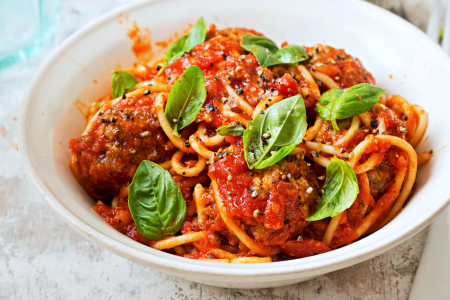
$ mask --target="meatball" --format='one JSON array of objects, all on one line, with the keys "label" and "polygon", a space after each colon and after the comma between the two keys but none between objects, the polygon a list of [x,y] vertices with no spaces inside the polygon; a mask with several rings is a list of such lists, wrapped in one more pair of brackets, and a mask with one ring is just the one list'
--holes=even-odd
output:
[{"label": "meatball", "polygon": [[71,140],[69,146],[72,150],[72,162],[70,166],[73,173],[84,188],[93,196],[98,199],[107,199],[118,194],[121,187],[130,183],[139,164],[144,160],[148,160],[158,163],[166,161],[171,157],[173,146],[164,133],[159,124],[153,107],[154,95],[144,95],[144,91],[135,94],[135,96],[124,99],[113,100],[105,103],[89,123],[88,127],[82,135]]},{"label": "meatball", "polygon": [[217,182],[228,214],[234,217],[235,221],[241,225],[251,237],[267,246],[281,245],[287,240],[296,238],[307,225],[306,219],[314,212],[315,205],[319,199],[317,178],[314,172],[308,168],[305,162],[290,156],[275,165],[262,170],[249,170],[245,161],[242,147],[235,147],[234,154],[222,159],[210,167],[208,175]]}]

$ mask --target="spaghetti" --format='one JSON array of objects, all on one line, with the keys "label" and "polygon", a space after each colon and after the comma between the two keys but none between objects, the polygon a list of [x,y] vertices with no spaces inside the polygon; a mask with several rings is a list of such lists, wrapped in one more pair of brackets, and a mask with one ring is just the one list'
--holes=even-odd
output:
[{"label": "spaghetti", "polygon": [[[125,70],[138,78],[139,83],[115,100],[110,95],[101,100],[101,108],[91,107],[88,124],[82,135],[70,141],[72,152],[70,168],[81,185],[98,201],[93,208],[103,219],[120,232],[141,243],[157,249],[188,258],[223,263],[262,263],[316,255],[347,245],[385,226],[400,212],[412,191],[418,166],[432,158],[428,152],[417,155],[414,149],[424,136],[428,122],[426,112],[417,105],[413,105],[398,95],[381,97],[380,101],[364,113],[338,121],[340,130],[333,130],[330,121],[323,121],[314,109],[322,94],[331,89],[345,89],[361,83],[375,84],[375,80],[359,61],[342,50],[323,45],[305,48],[308,58],[299,63],[262,67],[254,55],[241,48],[239,43],[243,35],[262,36],[253,30],[232,28],[218,31],[213,24],[208,30],[206,40],[166,66],[163,73],[157,74],[164,63],[163,58]],[[248,128],[248,122],[276,103],[295,95],[303,96],[309,123],[302,142],[286,157],[276,164],[261,170],[250,170],[244,158],[242,137],[237,136],[219,136],[215,130],[223,125],[235,124]],[[147,239],[138,232],[128,206],[128,188],[139,165],[145,159],[158,164],[171,175],[186,200],[186,218],[179,233],[157,241]],[[172,86],[186,68],[193,65],[200,67],[206,83],[207,97],[194,122],[176,134],[165,114],[165,108]],[[311,222],[305,220],[312,215],[323,191],[326,168],[333,157],[347,161],[357,176],[359,192],[351,207],[333,217]]]}]

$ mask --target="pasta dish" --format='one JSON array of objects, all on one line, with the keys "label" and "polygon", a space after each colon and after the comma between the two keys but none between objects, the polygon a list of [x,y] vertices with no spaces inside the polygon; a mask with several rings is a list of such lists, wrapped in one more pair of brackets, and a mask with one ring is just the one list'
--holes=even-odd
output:
[{"label": "pasta dish", "polygon": [[320,44],[310,47],[302,47],[285,42],[279,47],[272,41],[256,31],[242,28],[217,29],[200,18],[189,32],[168,46],[164,56],[144,64],[136,63],[133,68],[112,70],[112,89],[108,95],[91,105],[85,131],[70,141],[71,157],[70,168],[77,180],[96,201],[93,210],[112,227],[136,241],[150,247],[187,258],[224,263],[264,263],[307,257],[324,253],[352,243],[382,228],[398,215],[413,190],[418,166],[431,159],[431,151],[417,155],[415,149],[424,136],[427,126],[427,114],[420,106],[411,104],[399,95],[388,96],[358,59],[339,49]]}]

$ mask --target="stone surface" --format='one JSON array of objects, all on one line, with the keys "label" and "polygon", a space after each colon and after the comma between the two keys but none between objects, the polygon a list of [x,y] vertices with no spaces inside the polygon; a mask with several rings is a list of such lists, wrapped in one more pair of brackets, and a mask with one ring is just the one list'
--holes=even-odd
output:
[{"label": "stone surface", "polygon": [[[129,1],[123,0],[106,1],[102,0],[68,0],[63,3],[61,18],[55,39],[48,49],[25,64],[0,73],[0,180],[0,299],[189,299],[407,299],[424,245],[426,234],[426,229],[396,248],[380,256],[349,268],[334,272],[306,282],[281,288],[246,290],[218,288],[196,284],[130,262],[95,245],[74,231],[54,214],[37,193],[26,174],[17,148],[18,138],[18,120],[22,97],[31,78],[36,69],[52,48],[89,21],[111,9]],[[391,9],[421,28],[425,28],[429,3],[414,0],[402,1],[373,0],[377,4]]]}]

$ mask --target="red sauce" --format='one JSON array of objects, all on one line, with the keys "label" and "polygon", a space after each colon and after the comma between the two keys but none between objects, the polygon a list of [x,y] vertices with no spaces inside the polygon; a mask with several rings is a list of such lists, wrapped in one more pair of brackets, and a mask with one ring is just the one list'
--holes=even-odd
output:
[{"label": "red sauce", "polygon": [[146,245],[150,245],[152,241],[144,237],[138,232],[128,207],[128,202],[124,200],[120,200],[117,207],[113,208],[110,206],[105,204],[101,201],[98,201],[96,205],[93,206],[93,210],[97,213],[109,224],[118,231],[134,240],[138,242]]},{"label": "red sauce", "polygon": [[298,84],[297,83],[294,78],[293,78],[288,74],[284,74],[280,79],[276,81],[275,87],[280,95],[287,97],[289,97],[297,95],[300,93]]},{"label": "red sauce", "polygon": [[299,162],[287,163],[281,167],[287,173],[291,174],[291,178],[298,180],[296,186],[288,180],[281,180],[280,166],[275,165],[264,171],[254,170],[249,170],[245,161],[242,146],[236,146],[233,154],[213,164],[209,169],[208,175],[217,182],[228,215],[239,219],[248,226],[247,230],[256,240],[268,245],[278,245],[283,243],[301,228],[306,226],[305,219],[309,217],[316,202],[317,192],[309,194],[304,191],[310,186],[314,187],[313,183],[304,180],[302,176],[309,176],[300,167]]}]

